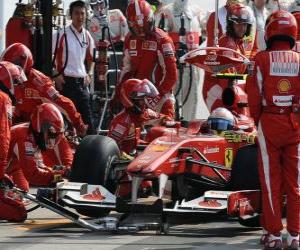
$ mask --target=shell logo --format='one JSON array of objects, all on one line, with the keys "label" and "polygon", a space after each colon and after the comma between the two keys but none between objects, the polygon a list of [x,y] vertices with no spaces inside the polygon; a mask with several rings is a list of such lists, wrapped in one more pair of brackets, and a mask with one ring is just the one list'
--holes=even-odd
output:
[{"label": "shell logo", "polygon": [[291,88],[291,82],[290,84],[289,80],[285,79],[280,80],[278,83],[278,87],[277,85],[279,92],[280,93],[287,93]]}]

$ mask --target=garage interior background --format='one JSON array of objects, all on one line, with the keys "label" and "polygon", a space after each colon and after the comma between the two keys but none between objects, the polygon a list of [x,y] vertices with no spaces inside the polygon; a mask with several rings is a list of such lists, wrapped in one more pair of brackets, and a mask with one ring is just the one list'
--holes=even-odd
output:
[{"label": "garage interior background", "polygon": [[[15,4],[19,2],[19,0],[0,0],[0,31],[2,35],[0,39],[0,52],[1,50],[2,52],[5,47],[5,27],[9,19],[12,15],[15,9]],[[204,9],[209,10],[213,10],[214,8],[214,1],[212,0],[201,0],[201,5]],[[119,1],[127,1],[125,0],[110,0],[110,6],[113,8],[119,4]],[[63,1],[65,8],[65,12],[69,4],[74,0],[63,0]],[[218,0],[220,1],[220,5],[221,5],[227,0]],[[172,0],[165,0],[163,1],[167,3],[172,2]],[[193,2],[199,2],[199,0],[190,0]],[[28,1],[29,0],[24,0],[21,2],[27,3]]]}]

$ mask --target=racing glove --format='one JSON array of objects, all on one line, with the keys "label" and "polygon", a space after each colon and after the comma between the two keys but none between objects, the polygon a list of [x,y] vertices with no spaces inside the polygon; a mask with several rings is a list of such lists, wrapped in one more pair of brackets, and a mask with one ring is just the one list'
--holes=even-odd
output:
[{"label": "racing glove", "polygon": [[63,165],[55,165],[51,168],[55,171],[59,172],[59,175],[61,172],[62,176],[62,177],[69,178],[71,171],[70,167],[67,167]]},{"label": "racing glove", "polygon": [[78,126],[76,126],[76,129],[77,133],[80,137],[84,137],[86,134],[88,129],[88,125],[87,125],[83,123]]},{"label": "racing glove", "polygon": [[0,189],[12,189],[14,186],[14,184],[12,180],[9,176],[5,174],[3,178],[1,179],[0,180]]},{"label": "racing glove", "polygon": [[63,181],[63,174],[64,172],[60,170],[57,171],[56,169],[54,172],[53,170],[53,178],[51,182],[53,183],[57,183],[58,182]]}]

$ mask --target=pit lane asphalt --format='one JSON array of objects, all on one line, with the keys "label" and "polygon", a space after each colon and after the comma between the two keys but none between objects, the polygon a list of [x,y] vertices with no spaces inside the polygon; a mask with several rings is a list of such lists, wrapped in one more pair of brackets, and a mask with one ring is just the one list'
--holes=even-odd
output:
[{"label": "pit lane asphalt", "polygon": [[105,249],[109,250],[114,249],[131,250],[178,249],[182,250],[195,249],[214,249],[218,250],[241,249],[262,249],[258,242],[261,231],[259,228],[247,228],[240,225],[237,221],[213,216],[204,216],[199,219],[199,224],[188,224],[187,219],[190,223],[195,221],[195,217],[187,218],[182,221],[178,221],[186,224],[171,227],[168,235],[158,235],[153,231],[145,231],[133,234],[115,234],[104,232],[92,232],[86,229],[81,228],[68,220],[44,208],[40,208],[28,214],[28,220],[24,223],[9,223],[0,221],[0,250],[16,250],[20,249],[41,250],[58,250],[73,249],[71,250]]}]

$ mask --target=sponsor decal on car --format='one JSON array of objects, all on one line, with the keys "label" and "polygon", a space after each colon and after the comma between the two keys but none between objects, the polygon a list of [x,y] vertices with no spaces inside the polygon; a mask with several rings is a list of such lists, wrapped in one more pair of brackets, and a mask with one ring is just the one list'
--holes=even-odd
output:
[{"label": "sponsor decal on car", "polygon": [[83,195],[82,198],[88,200],[95,200],[93,201],[101,200],[105,199],[105,196],[102,195],[99,189],[100,188],[96,188],[96,189],[91,192],[91,193]]},{"label": "sponsor decal on car", "polygon": [[168,147],[170,146],[164,145],[160,145],[156,144],[158,145],[153,145],[151,148],[152,151],[157,152],[162,152],[170,148]]},{"label": "sponsor decal on car", "polygon": [[232,165],[233,161],[233,149],[231,148],[226,148],[225,151],[225,167],[230,169]]},{"label": "sponsor decal on car", "polygon": [[213,208],[221,207],[223,205],[216,200],[208,200],[206,201],[201,201],[197,204],[202,207]]},{"label": "sponsor decal on car", "polygon": [[203,151],[204,154],[218,153],[219,152],[219,148],[218,147],[208,148],[210,147],[205,147]]}]

